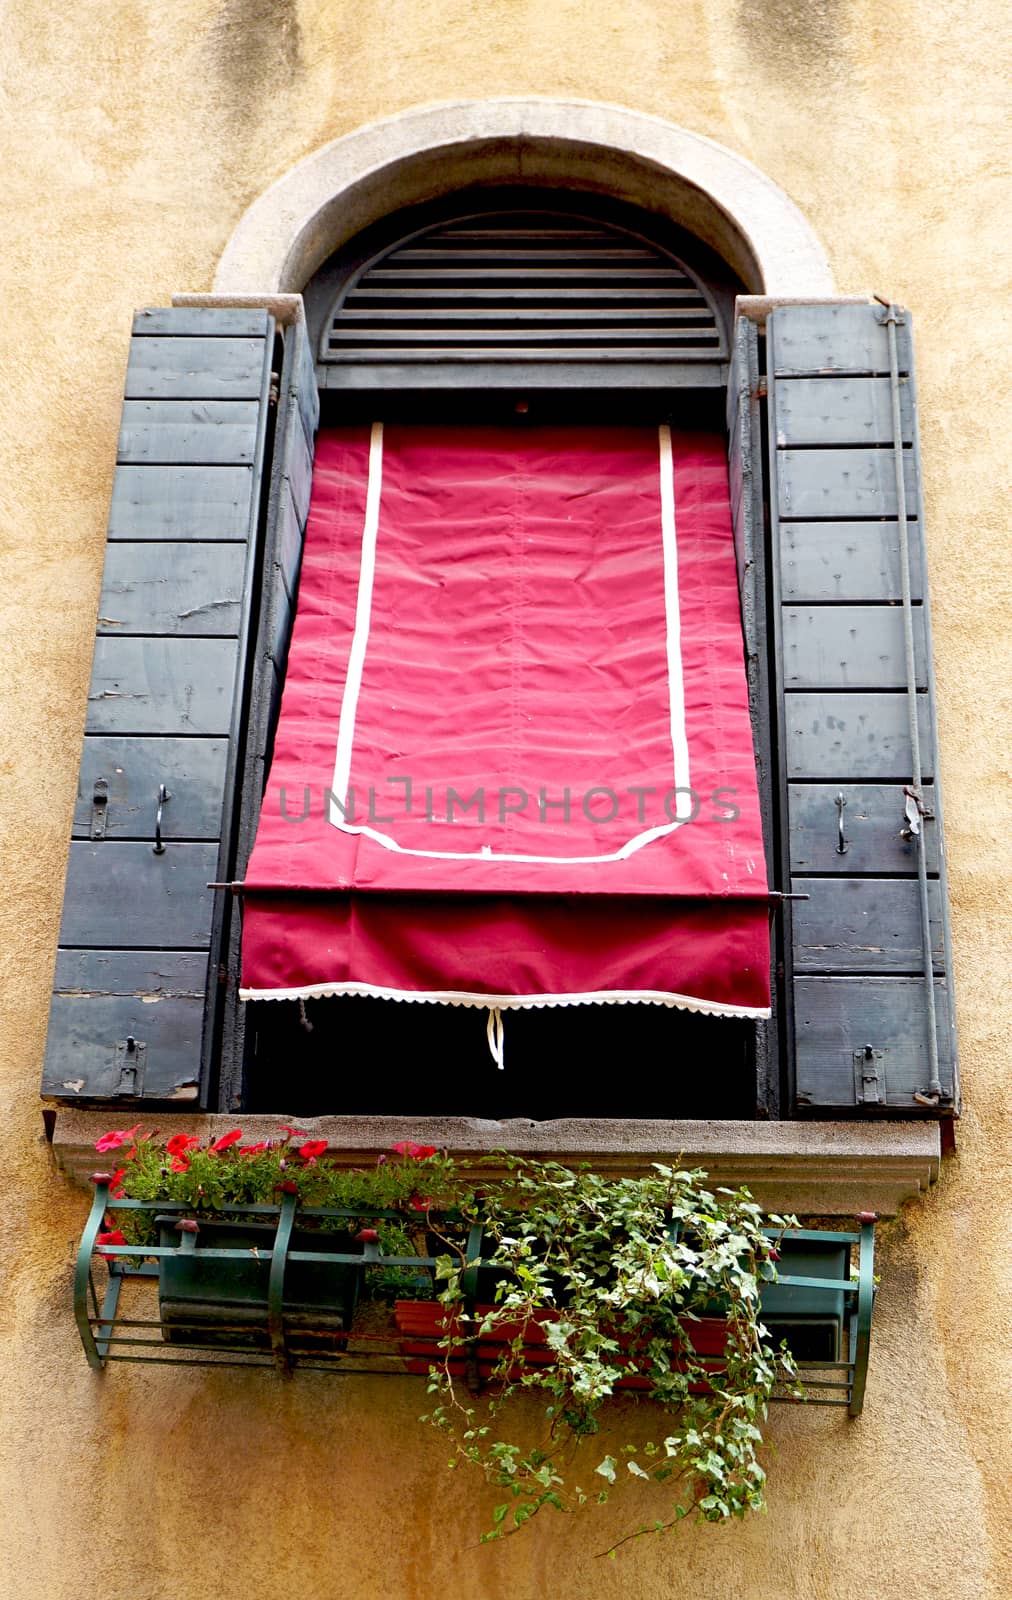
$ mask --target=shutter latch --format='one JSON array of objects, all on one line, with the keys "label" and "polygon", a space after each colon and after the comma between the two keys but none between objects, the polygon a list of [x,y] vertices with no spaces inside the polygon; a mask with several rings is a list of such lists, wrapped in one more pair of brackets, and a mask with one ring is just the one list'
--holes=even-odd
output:
[{"label": "shutter latch", "polygon": [[880,1105],[885,1103],[885,1075],[883,1063],[884,1052],[867,1044],[864,1048],[853,1052],[855,1087],[855,1099],[858,1104]]},{"label": "shutter latch", "polygon": [[146,1058],[146,1042],[137,1040],[134,1036],[128,1036],[125,1040],[116,1042],[114,1062],[118,1077],[117,1094],[137,1096],[142,1093]]},{"label": "shutter latch", "polygon": [[95,780],[92,799],[91,821],[90,836],[92,840],[103,840],[106,836],[108,804],[108,782],[104,777],[100,777]]}]

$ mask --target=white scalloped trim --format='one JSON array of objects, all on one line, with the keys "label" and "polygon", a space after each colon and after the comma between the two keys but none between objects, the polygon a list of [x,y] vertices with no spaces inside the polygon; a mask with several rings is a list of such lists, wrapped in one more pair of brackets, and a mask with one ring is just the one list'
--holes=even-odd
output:
[{"label": "white scalloped trim", "polygon": [[240,1000],[305,1000],[348,995],[356,995],[412,1003],[434,1003],[454,1006],[509,1009],[534,1009],[589,1004],[648,1004],[680,1009],[721,1017],[734,1017],[759,1020],[771,1017],[770,1008],[735,1006],[686,995],[652,991],[601,991],[571,994],[501,995],[459,991],[408,991],[351,981],[347,982],[327,982],[290,988],[267,989],[263,990],[240,988]]}]

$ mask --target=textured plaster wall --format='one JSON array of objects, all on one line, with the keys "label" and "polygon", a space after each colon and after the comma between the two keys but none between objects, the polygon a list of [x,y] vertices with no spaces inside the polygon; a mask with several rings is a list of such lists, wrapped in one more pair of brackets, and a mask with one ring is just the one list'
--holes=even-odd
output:
[{"label": "textured plaster wall", "polygon": [[[5,1185],[0,1294],[0,1588],[14,1600],[113,1592],[129,1600],[288,1595],[487,1600],[690,1597],[694,1600],[973,1600],[1012,1593],[1008,1490],[1008,1051],[1012,1014],[1001,951],[1007,950],[1009,570],[1003,531],[1005,345],[998,300],[1007,253],[1008,192],[1001,187],[1000,5],[830,0],[385,0],[82,0],[68,9],[25,0],[3,6],[0,285],[4,309],[0,619],[6,659],[0,725],[1,1171]],[[917,317],[938,680],[966,1113],[942,1184],[886,1231],[867,1412],[856,1424],[821,1410],[779,1410],[771,1426],[770,1515],[747,1526],[629,1547],[614,1564],[594,1558],[619,1528],[616,1519],[549,1520],[501,1549],[479,1549],[474,1487],[445,1474],[443,1448],[413,1423],[424,1396],[402,1379],[345,1385],[308,1374],[287,1385],[266,1376],[121,1368],[98,1380],[85,1368],[69,1318],[70,1274],[84,1197],[50,1170],[36,1099],[131,309],[210,286],[222,247],[250,201],[297,159],[358,125],[430,101],[487,95],[560,95],[619,102],[716,139],[765,170],[803,209],[827,248],[842,293],[874,288],[910,304]]]}]

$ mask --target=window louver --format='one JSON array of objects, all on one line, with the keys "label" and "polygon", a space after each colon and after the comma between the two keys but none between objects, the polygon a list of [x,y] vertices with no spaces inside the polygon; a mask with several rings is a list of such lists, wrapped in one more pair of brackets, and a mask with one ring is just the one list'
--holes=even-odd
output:
[{"label": "window louver", "polygon": [[726,352],[722,329],[709,295],[679,261],[633,233],[580,217],[549,212],[511,212],[462,218],[415,235],[367,263],[344,287],[323,327],[321,365],[350,367],[375,363],[572,363],[610,361],[651,364],[722,361]]}]

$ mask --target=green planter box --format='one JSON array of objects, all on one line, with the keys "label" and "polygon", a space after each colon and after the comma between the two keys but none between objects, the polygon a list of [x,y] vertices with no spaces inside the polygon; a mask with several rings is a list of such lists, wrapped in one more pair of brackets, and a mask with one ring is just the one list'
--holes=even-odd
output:
[{"label": "green planter box", "polygon": [[839,1281],[839,1289],[804,1287],[778,1282],[763,1285],[760,1296],[761,1319],[777,1344],[784,1339],[796,1361],[835,1362],[841,1360],[841,1345],[845,1316],[845,1289],[849,1281],[850,1249],[846,1243],[793,1239],[786,1237],[781,1241],[778,1271],[781,1277],[797,1277]]},{"label": "green planter box", "polygon": [[[195,1249],[159,1258],[159,1307],[162,1336],[167,1343],[210,1348],[264,1351],[271,1348],[268,1321],[268,1282],[276,1228],[270,1223],[213,1219],[201,1220]],[[282,1302],[286,1345],[292,1354],[327,1354],[345,1347],[359,1291],[362,1267],[342,1262],[287,1261]],[[289,1249],[323,1254],[357,1253],[359,1248],[347,1233],[298,1229],[292,1232]],[[178,1216],[158,1216],[159,1242],[164,1248],[179,1245]],[[236,1256],[201,1259],[201,1249],[236,1250]]]}]

